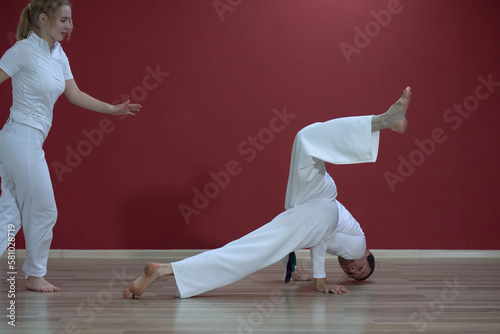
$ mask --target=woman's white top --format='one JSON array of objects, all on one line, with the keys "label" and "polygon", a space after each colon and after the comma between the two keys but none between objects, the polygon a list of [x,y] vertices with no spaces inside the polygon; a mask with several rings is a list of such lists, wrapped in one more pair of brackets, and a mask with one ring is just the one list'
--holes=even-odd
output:
[{"label": "woman's white top", "polygon": [[32,31],[27,38],[17,42],[14,46],[7,50],[0,60],[0,68],[12,78],[13,96],[13,102],[10,112],[10,118],[17,122],[39,129],[46,138],[51,127],[53,116],[53,107],[58,98],[65,91],[65,81],[73,78],[68,59],[59,42],[55,42],[54,48],[51,53],[48,43]]}]

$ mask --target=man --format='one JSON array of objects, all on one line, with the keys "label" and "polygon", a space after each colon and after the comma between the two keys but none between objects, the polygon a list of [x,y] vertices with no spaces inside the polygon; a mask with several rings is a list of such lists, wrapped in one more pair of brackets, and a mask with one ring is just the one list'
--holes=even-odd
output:
[{"label": "man", "polygon": [[133,298],[138,298],[154,280],[162,277],[175,276],[179,298],[188,298],[216,288],[230,284],[248,275],[290,256],[288,254],[303,248],[311,248],[311,256],[315,289],[320,292],[337,294],[349,292],[343,285],[329,285],[326,281],[324,265],[326,252],[337,255],[341,267],[350,277],[360,280],[365,279],[372,274],[374,267],[373,255],[366,249],[365,237],[359,225],[343,205],[336,200],[337,190],[335,183],[325,170],[325,162],[336,164],[346,164],[375,162],[378,154],[380,130],[390,129],[399,133],[405,133],[408,125],[405,114],[410,102],[411,90],[408,86],[402,96],[386,113],[374,116],[346,117],[310,125],[299,131],[294,142],[285,205],[286,210],[271,221],[258,229],[220,248],[214,249],[177,262],[160,264],[151,262],[146,265],[144,274],[129,285],[122,295],[126,298],[131,294]]}]

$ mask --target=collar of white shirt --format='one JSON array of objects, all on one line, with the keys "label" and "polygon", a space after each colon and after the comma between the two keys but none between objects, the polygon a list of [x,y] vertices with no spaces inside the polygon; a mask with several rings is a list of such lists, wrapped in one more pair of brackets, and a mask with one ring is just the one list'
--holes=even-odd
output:
[{"label": "collar of white shirt", "polygon": [[[35,42],[41,47],[45,50],[51,52],[50,46],[49,46],[48,42],[43,39],[37,34],[33,31],[30,31],[28,34],[27,38],[30,40]],[[55,41],[54,45],[52,50],[54,50],[58,47],[60,43],[57,41]]]}]

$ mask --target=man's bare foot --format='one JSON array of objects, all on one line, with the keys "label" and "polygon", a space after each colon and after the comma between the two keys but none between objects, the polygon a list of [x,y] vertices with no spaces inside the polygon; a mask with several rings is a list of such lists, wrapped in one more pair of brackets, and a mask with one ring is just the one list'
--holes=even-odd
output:
[{"label": "man's bare foot", "polygon": [[395,112],[394,117],[393,115],[393,120],[390,126],[392,130],[401,133],[405,133],[408,127],[408,123],[406,117],[406,112],[409,106],[410,101],[411,97],[411,88],[407,87],[404,91],[400,99],[391,107]]},{"label": "man's bare foot", "polygon": [[25,281],[25,285],[26,289],[35,291],[40,292],[58,292],[61,290],[44,279],[44,277],[37,277],[29,276],[27,280]]},{"label": "man's bare foot", "polygon": [[407,86],[400,99],[390,107],[388,111],[381,115],[374,116],[372,120],[372,131],[379,131],[383,129],[390,129],[396,132],[400,133],[404,133],[407,131],[408,123],[406,117],[406,112],[410,102],[411,96],[411,88]]},{"label": "man's bare foot", "polygon": [[129,295],[132,294],[132,298],[138,299],[142,294],[149,286],[153,282],[157,279],[165,276],[174,275],[170,264],[162,264],[151,262],[146,264],[144,271],[144,275],[138,278],[133,282],[124,290],[123,294],[123,298],[127,299]]},{"label": "man's bare foot", "polygon": [[312,271],[310,270],[303,270],[302,267],[298,267],[298,265],[293,273],[292,271],[292,279],[295,281],[311,281],[313,278]]}]

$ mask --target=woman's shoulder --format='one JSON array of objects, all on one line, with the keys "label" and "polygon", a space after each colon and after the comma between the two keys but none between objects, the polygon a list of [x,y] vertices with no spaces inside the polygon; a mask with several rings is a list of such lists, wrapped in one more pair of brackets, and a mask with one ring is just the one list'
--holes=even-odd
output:
[{"label": "woman's shoulder", "polygon": [[16,42],[8,51],[15,52],[23,52],[21,53],[25,55],[28,54],[32,54],[33,52],[32,42],[31,44],[26,38]]},{"label": "woman's shoulder", "polygon": [[18,41],[6,51],[2,57],[2,64],[6,66],[9,64],[24,64],[28,60],[32,58],[33,51],[29,44],[24,40]]}]

